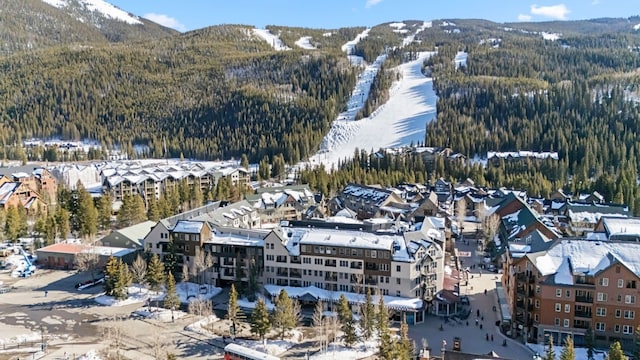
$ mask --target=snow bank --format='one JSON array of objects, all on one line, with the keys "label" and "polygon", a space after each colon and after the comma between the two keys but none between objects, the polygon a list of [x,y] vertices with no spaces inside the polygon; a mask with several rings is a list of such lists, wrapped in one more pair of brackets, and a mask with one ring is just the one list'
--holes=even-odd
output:
[{"label": "snow bank", "polygon": [[97,354],[95,350],[92,350],[79,357],[78,360],[102,360],[102,358]]},{"label": "snow bank", "polygon": [[[162,301],[166,295],[164,291],[154,292],[146,288],[135,285],[128,287],[128,298],[123,300],[116,300],[114,297],[103,294],[96,297],[95,301],[104,306],[123,306],[141,302],[154,301]],[[222,289],[211,285],[201,285],[189,282],[181,282],[176,285],[176,292],[178,295],[181,303],[186,303],[198,299],[210,299],[221,293]]]},{"label": "snow bank", "polygon": [[317,48],[311,44],[311,36],[305,36],[300,38],[295,42],[295,45],[301,48],[309,50],[314,50]]},{"label": "snow bank", "polygon": [[281,51],[292,50],[282,42],[280,38],[272,33],[266,29],[260,29],[254,28],[252,30],[253,34],[261,38],[271,45],[276,51]]},{"label": "snow bank", "polygon": [[163,322],[170,322],[174,320],[174,319],[178,319],[188,315],[187,313],[179,310],[172,310],[163,308],[155,307],[147,307],[145,306],[134,311],[133,313],[146,318],[153,319]]}]

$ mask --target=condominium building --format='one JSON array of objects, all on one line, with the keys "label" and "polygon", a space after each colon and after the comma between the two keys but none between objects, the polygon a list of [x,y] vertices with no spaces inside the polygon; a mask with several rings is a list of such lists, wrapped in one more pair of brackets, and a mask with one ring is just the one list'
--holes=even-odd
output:
[{"label": "condominium building", "polygon": [[640,292],[640,244],[626,242],[598,241],[579,239],[563,239],[551,240],[542,236],[529,242],[510,244],[505,257],[504,272],[502,281],[511,310],[515,314],[511,335],[542,343],[552,338],[556,344],[561,344],[568,335],[572,336],[576,345],[583,346],[590,331],[596,346],[607,346],[614,341],[620,341],[624,349],[632,349],[634,340],[634,330],[640,323]]},{"label": "condominium building", "polygon": [[[362,294],[369,290],[374,294],[390,296],[398,298],[431,299],[442,289],[444,274],[444,254],[441,244],[427,237],[407,239],[401,234],[385,235],[348,230],[282,227],[273,230],[264,240],[265,269],[264,274],[265,284],[273,286],[290,287],[304,287],[312,289],[322,289],[328,292]],[[417,318],[410,320],[417,322],[422,320],[426,306],[413,309]]]}]

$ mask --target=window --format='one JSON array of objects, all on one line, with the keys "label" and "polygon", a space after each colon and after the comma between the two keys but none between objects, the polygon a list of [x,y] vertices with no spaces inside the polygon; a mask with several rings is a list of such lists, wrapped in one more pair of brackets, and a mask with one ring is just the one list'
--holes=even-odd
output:
[{"label": "window", "polygon": [[554,321],[555,326],[560,326],[560,318],[555,318],[555,323]]},{"label": "window", "polygon": [[396,280],[397,285],[401,285],[401,280],[402,279],[398,278]]},{"label": "window", "polygon": [[371,258],[377,258],[377,254],[376,250],[371,250]]},{"label": "window", "polygon": [[401,266],[399,265],[396,266],[396,271],[399,272],[401,272]]},{"label": "window", "polygon": [[565,327],[569,327],[570,321],[569,323],[569,319],[564,319],[564,323],[563,326]]},{"label": "window", "polygon": [[629,325],[624,325],[623,328],[623,334],[633,334],[633,327]]},{"label": "window", "polygon": [[399,297],[401,296],[401,291],[399,290],[396,291],[396,296]]},{"label": "window", "polygon": [[571,290],[566,290],[566,291],[565,293],[567,298],[570,298],[571,296]]},{"label": "window", "polygon": [[615,324],[614,327],[614,332],[619,333],[620,331],[620,326],[619,324]]},{"label": "window", "polygon": [[534,314],[534,320],[535,322],[539,322],[539,314]]},{"label": "window", "polygon": [[562,290],[560,289],[556,289],[556,297],[561,297],[562,295]]},{"label": "window", "polygon": [[621,311],[620,309],[616,309],[615,312],[615,316],[616,318],[620,318],[621,316]]},{"label": "window", "polygon": [[633,295],[625,295],[625,303],[628,304],[635,304],[635,296]]},{"label": "window", "polygon": [[536,308],[540,308],[540,302],[537,298],[535,301],[535,306]]},{"label": "window", "polygon": [[600,278],[599,281],[599,285],[605,287],[609,286],[608,285],[609,279],[607,278]]},{"label": "window", "polygon": [[315,258],[314,261],[315,265],[322,265],[323,263],[322,259],[320,258]]},{"label": "window", "polygon": [[349,266],[349,262],[345,260],[340,260],[339,265],[340,263],[340,267],[347,267]]},{"label": "window", "polygon": [[269,261],[274,261],[275,258],[274,255],[266,255],[266,260]]},{"label": "window", "polygon": [[190,246],[189,245],[185,245],[185,251],[188,251],[186,252],[190,251]]},{"label": "window", "polygon": [[556,303],[555,306],[555,311],[557,312],[561,312],[561,305],[560,303]]},{"label": "window", "polygon": [[599,308],[596,308],[596,316],[602,317],[606,317],[606,308],[601,307],[597,307]]},{"label": "window", "polygon": [[607,300],[607,295],[606,293],[598,292],[597,295],[597,301],[602,302],[606,302]]},{"label": "window", "polygon": [[571,307],[571,305],[569,304],[565,304],[564,311],[566,313],[570,313]]},{"label": "window", "polygon": [[621,302],[622,300],[622,295],[618,294],[617,297],[617,302]]},{"label": "window", "polygon": [[536,285],[536,293],[538,293],[539,294],[541,290],[540,286],[538,285]]},{"label": "window", "polygon": [[309,257],[303,257],[303,263],[306,264],[311,264],[311,258]]},{"label": "window", "polygon": [[627,319],[634,319],[635,315],[635,311],[631,310],[625,310],[624,313],[624,318]]},{"label": "window", "polygon": [[600,331],[601,332],[605,331],[606,328],[605,323],[599,322],[597,322],[595,327],[596,331]]},{"label": "window", "polygon": [[622,279],[618,279],[617,283],[617,287],[619,288],[623,288],[624,286],[624,280]]},{"label": "window", "polygon": [[629,280],[628,282],[627,280],[626,288],[636,289],[634,288],[636,288],[636,281],[634,280]]}]

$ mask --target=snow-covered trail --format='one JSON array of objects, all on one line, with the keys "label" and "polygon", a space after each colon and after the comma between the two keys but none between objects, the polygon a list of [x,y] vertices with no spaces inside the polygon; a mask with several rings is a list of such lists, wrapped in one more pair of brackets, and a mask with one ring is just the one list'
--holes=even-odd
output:
[{"label": "snow-covered trail", "polygon": [[315,155],[310,158],[308,165],[313,167],[323,163],[326,169],[330,169],[340,161],[353,156],[355,149],[376,150],[382,147],[398,147],[420,142],[424,140],[426,128],[426,124],[434,119],[436,115],[436,102],[437,98],[433,89],[432,79],[424,76],[421,71],[422,61],[434,53],[426,52],[420,54],[417,60],[400,65],[399,70],[402,75],[401,79],[390,88],[390,99],[369,117],[358,121],[338,120],[334,122],[330,131],[323,141],[323,148]]}]

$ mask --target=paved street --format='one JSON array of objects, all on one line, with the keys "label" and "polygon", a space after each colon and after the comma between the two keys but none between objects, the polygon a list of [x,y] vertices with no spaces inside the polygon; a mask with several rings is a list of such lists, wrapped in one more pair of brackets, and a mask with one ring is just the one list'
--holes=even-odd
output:
[{"label": "paved street", "polygon": [[[477,267],[469,271],[469,286],[461,286],[461,293],[468,295],[470,300],[471,314],[468,319],[468,325],[464,322],[457,323],[453,320],[445,324],[441,318],[433,316],[428,317],[424,323],[409,328],[410,336],[420,348],[421,338],[426,338],[431,348],[431,354],[440,355],[443,339],[447,342],[446,350],[451,351],[454,336],[461,337],[461,347],[463,352],[478,354],[487,354],[492,351],[503,357],[516,360],[525,359],[531,359],[533,353],[522,344],[507,338],[501,334],[495,324],[500,316],[499,312],[493,312],[493,306],[497,304],[497,296],[495,290],[495,283],[500,280],[498,274],[483,270]],[[457,245],[459,251],[467,251],[471,253],[471,258],[461,258],[464,268],[473,264],[478,264],[482,263],[483,252],[476,246],[476,240],[469,237],[465,237],[469,242],[469,246],[459,241]],[[485,320],[478,320],[483,325],[482,329],[475,325],[476,313],[478,309]],[[494,341],[485,340],[488,333],[490,339],[493,334]],[[503,339],[507,339],[507,346],[502,346]],[[443,331],[439,330],[440,324],[443,324]],[[487,288],[487,295],[483,293]]]}]

